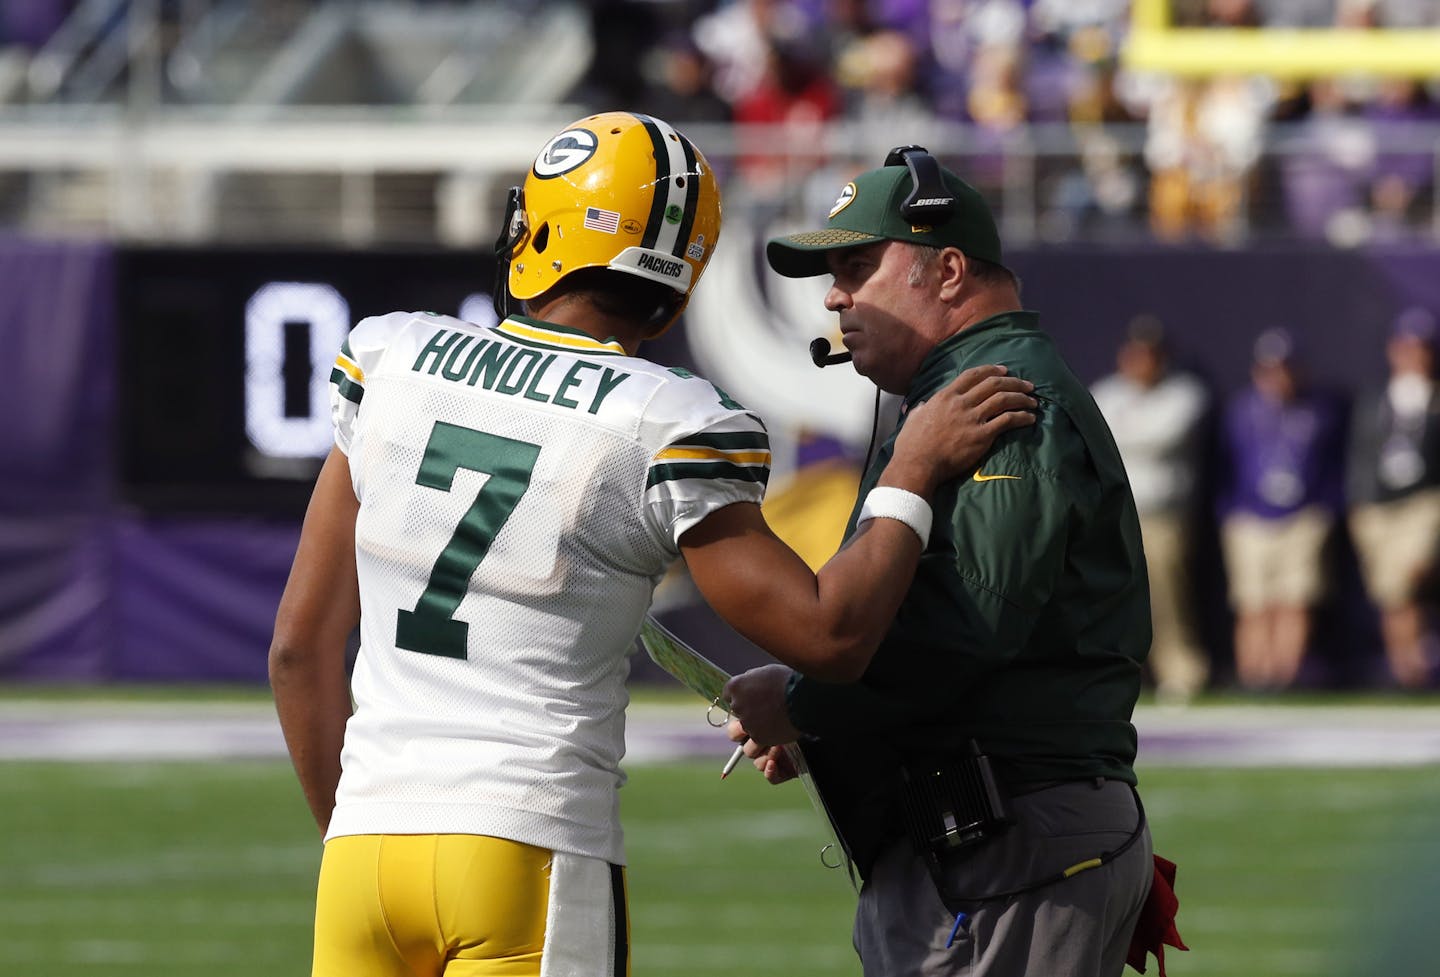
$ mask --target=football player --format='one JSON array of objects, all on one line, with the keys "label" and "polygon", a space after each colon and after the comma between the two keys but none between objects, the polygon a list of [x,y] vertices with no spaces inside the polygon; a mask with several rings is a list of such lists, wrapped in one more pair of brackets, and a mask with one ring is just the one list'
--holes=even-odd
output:
[{"label": "football player", "polygon": [[[1033,421],[1029,384],[997,367],[977,367],[913,414],[870,504],[866,527],[816,575],[768,529],[760,508],[771,461],[762,420],[702,378],[640,359],[639,347],[675,322],[714,251],[722,225],[715,173],[692,142],[660,119],[615,111],[579,120],[546,143],[512,201],[499,244],[502,320],[490,328],[431,313],[399,312],[360,321],[340,351],[332,377],[335,445],[318,477],[276,623],[269,668],[281,724],[304,792],[325,840],[317,897],[313,974],[319,977],[627,975],[629,966],[623,844],[618,813],[628,657],[657,581],[682,556],[702,594],[734,628],[808,674],[851,680],[863,670],[910,582],[928,530],[928,499],[940,483],[969,472],[998,434]],[[348,684],[344,649],[357,624],[361,647]]]}]

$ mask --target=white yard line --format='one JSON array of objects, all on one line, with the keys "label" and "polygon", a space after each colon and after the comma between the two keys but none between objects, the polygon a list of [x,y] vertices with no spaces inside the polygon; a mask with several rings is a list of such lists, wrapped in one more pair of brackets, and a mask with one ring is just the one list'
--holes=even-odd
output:
[{"label": "white yard line", "polygon": [[[1137,710],[1141,763],[1173,765],[1289,766],[1410,765],[1440,762],[1440,708],[1364,706],[1292,706],[1259,704],[1196,707],[1180,710],[1148,707]],[[264,759],[284,757],[284,744],[273,709],[268,703],[68,701],[0,701],[0,760],[141,760]],[[720,764],[731,750],[722,733],[706,725],[703,709],[641,703],[630,707],[626,761],[635,764],[693,757],[713,757]]]}]

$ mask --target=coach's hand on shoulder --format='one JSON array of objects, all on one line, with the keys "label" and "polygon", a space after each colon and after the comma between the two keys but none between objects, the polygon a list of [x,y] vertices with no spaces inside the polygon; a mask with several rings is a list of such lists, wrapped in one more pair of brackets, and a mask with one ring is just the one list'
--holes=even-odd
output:
[{"label": "coach's hand on shoulder", "polygon": [[909,413],[897,439],[891,467],[900,466],[919,472],[929,472],[928,487],[931,491],[942,483],[968,474],[977,466],[996,439],[1006,431],[1035,424],[1038,402],[1031,394],[1034,384],[1021,378],[1009,376],[1006,366],[984,365],[968,369]]}]

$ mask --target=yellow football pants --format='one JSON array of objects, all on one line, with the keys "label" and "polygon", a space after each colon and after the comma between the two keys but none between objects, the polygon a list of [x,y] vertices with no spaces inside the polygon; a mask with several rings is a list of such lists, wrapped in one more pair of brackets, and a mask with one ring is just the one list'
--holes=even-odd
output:
[{"label": "yellow football pants", "polygon": [[623,869],[592,859],[557,853],[512,841],[478,835],[367,835],[338,837],[327,842],[321,865],[316,904],[313,977],[539,977],[564,971],[563,961],[578,957],[598,977],[624,977],[628,972],[628,940]]}]

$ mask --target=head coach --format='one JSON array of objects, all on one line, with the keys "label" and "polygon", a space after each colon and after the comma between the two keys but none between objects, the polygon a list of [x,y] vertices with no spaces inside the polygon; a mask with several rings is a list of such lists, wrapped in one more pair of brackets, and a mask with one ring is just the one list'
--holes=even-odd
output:
[{"label": "head coach", "polygon": [[[910,411],[972,364],[997,363],[1035,383],[1039,423],[1001,435],[976,469],[942,487],[934,498],[934,525],[913,583],[881,644],[858,682],[837,684],[773,665],[731,680],[732,738],[751,737],[746,751],[771,781],[793,772],[775,745],[799,741],[847,853],[863,879],[853,936],[866,976],[1109,977],[1120,973],[1135,942],[1159,951],[1150,916],[1173,897],[1166,879],[1157,884],[1149,830],[1135,787],[1136,731],[1130,722],[1150,641],[1149,599],[1136,510],[1119,453],[1101,413],[1032,312],[1021,309],[1018,280],[1004,264],[996,224],[981,194],[917,146],[893,150],[883,166],[860,174],[842,188],[824,229],[771,239],[766,249],[770,266],[783,277],[834,276],[824,304],[837,315],[845,354],[813,353],[821,366],[851,358],[856,371],[903,400],[900,423],[863,474],[859,498],[865,499]],[[859,505],[847,528],[847,539],[866,515]]]}]

